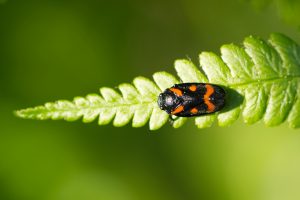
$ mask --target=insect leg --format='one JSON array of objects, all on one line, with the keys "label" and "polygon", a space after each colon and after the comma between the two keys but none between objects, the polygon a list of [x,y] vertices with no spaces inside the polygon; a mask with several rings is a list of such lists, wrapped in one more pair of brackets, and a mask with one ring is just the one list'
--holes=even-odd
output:
[{"label": "insect leg", "polygon": [[174,122],[180,118],[178,116],[175,116],[173,119],[173,115],[169,115],[169,121],[172,126]]}]

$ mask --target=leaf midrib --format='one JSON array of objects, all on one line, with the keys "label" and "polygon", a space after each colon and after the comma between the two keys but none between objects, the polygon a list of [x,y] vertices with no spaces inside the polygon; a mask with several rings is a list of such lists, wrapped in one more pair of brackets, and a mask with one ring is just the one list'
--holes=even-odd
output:
[{"label": "leaf midrib", "polygon": [[99,109],[112,108],[129,107],[131,107],[141,105],[146,105],[148,106],[152,104],[154,105],[155,103],[155,101],[151,101],[153,102],[134,103],[119,104],[115,104],[109,103],[112,105],[106,106],[100,106],[102,105],[96,106],[92,106],[88,105],[84,107],[78,107],[76,106],[72,108],[56,109],[58,108],[52,109],[48,109],[46,108],[44,112],[47,113],[64,112],[78,112],[87,110],[91,110],[95,111]]},{"label": "leaf midrib", "polygon": [[[108,102],[104,102],[107,104],[101,105],[95,105],[79,106],[75,105],[72,109],[72,107],[66,108],[60,109],[62,108],[55,108],[53,109],[45,108],[44,113],[66,112],[78,112],[82,111],[91,110],[95,111],[99,109],[112,108],[133,107],[133,106],[144,105],[148,106],[152,104],[154,105],[156,103],[156,99],[153,99],[153,101],[142,102],[132,103],[128,103],[120,102],[122,103],[115,102],[117,103]],[[298,81],[300,81],[300,74],[295,76],[288,76],[273,78],[257,80],[250,81],[250,82],[235,84],[227,85],[231,88],[235,88],[244,87],[253,84],[266,84],[272,82],[291,81],[297,79],[299,79]],[[36,112],[33,110],[31,110],[31,112]]]},{"label": "leaf midrib", "polygon": [[288,76],[273,78],[257,80],[255,80],[248,82],[236,84],[229,84],[227,85],[231,88],[237,88],[242,87],[253,84],[266,84],[270,82],[276,82],[287,81],[291,81],[295,79],[300,79],[300,75],[295,75],[297,76]]}]

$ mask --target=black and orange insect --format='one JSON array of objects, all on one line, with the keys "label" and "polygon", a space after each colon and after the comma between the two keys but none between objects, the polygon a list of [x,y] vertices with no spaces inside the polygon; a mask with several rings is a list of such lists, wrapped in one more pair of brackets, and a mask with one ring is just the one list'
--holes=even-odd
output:
[{"label": "black and orange insect", "polygon": [[225,90],[219,86],[213,84],[203,83],[183,83],[181,84],[177,84],[167,89],[159,95],[158,100],[158,104],[160,108],[165,111],[170,115],[174,115],[180,117],[190,117],[203,115],[216,112],[220,110],[224,107],[225,101]]}]

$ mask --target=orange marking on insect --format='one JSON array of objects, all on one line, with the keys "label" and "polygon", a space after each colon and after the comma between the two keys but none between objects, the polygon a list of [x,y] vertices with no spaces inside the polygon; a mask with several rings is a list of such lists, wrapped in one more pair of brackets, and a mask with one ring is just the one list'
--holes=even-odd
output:
[{"label": "orange marking on insect", "polygon": [[179,106],[170,113],[172,114],[176,114],[182,112],[184,110],[184,106],[180,105],[182,106]]},{"label": "orange marking on insect", "polygon": [[206,92],[204,96],[204,102],[207,106],[207,111],[210,112],[216,111],[215,110],[215,106],[210,100],[210,96],[214,93],[214,89],[212,85],[207,84],[205,85],[206,89]]},{"label": "orange marking on insect", "polygon": [[196,108],[194,108],[189,111],[193,114],[197,114],[198,113],[198,109]]},{"label": "orange marking on insect", "polygon": [[176,94],[178,96],[182,96],[183,94],[181,90],[176,88],[170,88],[170,90]]},{"label": "orange marking on insect", "polygon": [[189,88],[189,90],[195,92],[197,90],[197,86],[195,85],[191,85]]},{"label": "orange marking on insect", "polygon": [[215,110],[215,105],[211,102],[208,100],[204,100],[204,102],[207,106],[207,110],[210,114],[210,112],[214,112]]},{"label": "orange marking on insect", "polygon": [[206,89],[206,93],[204,95],[204,99],[209,99],[212,94],[214,93],[214,89],[212,85],[207,84],[205,85]]}]

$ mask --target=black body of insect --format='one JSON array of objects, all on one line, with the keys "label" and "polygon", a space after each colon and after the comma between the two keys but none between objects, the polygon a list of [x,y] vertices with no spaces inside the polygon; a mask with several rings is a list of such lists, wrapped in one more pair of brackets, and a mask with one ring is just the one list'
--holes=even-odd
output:
[{"label": "black body of insect", "polygon": [[160,108],[165,111],[170,115],[174,115],[180,117],[187,117],[198,116],[216,112],[220,110],[224,107],[225,101],[225,90],[219,86],[211,84],[205,83],[184,83],[180,84],[176,84],[170,88],[166,89],[163,93],[160,94],[157,101]]}]

